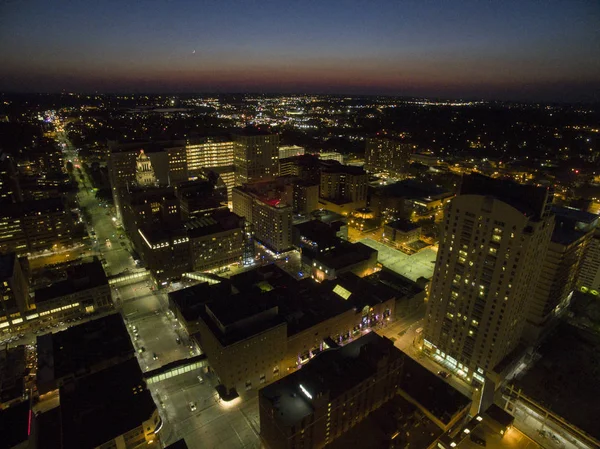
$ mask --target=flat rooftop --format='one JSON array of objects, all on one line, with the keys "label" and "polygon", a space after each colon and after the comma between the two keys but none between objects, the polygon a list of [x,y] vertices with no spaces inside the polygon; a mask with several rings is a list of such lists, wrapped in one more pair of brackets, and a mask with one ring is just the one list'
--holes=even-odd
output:
[{"label": "flat rooftop", "polygon": [[479,174],[475,173],[463,176],[459,194],[464,195],[469,194],[491,196],[510,205],[521,212],[530,217],[540,218],[544,213],[546,204],[551,202],[552,196],[548,188],[531,185],[524,185],[508,180],[490,178]]},{"label": "flat rooftop", "polygon": [[401,251],[395,249],[369,238],[360,239],[360,242],[378,251],[378,262],[388,269],[409,279],[412,281],[416,281],[420,278],[430,279],[433,275],[437,254],[437,250],[431,248],[427,248],[411,255],[406,254]]},{"label": "flat rooftop", "polygon": [[444,432],[433,422],[429,419],[415,406],[400,396],[396,396],[378,409],[374,411],[365,419],[328,445],[327,449],[344,449],[348,448],[373,449],[390,449],[390,440],[394,439],[395,447],[413,448],[417,449],[430,447]]},{"label": "flat rooftop", "polygon": [[25,401],[5,409],[0,409],[0,447],[5,448],[13,448],[28,440],[29,436],[28,430],[29,422],[29,416],[30,410],[29,405],[29,401]]},{"label": "flat rooftop", "polygon": [[38,382],[52,381],[72,374],[76,376],[84,375],[96,366],[103,366],[110,360],[132,358],[135,352],[127,330],[120,315],[116,313],[71,327],[62,332],[46,334],[37,337],[38,359],[38,367],[37,372]]},{"label": "flat rooftop", "polygon": [[360,242],[355,243],[351,243],[344,241],[340,241],[333,249],[326,251],[315,256],[315,261],[333,269],[341,269],[361,262],[369,259],[377,250]]},{"label": "flat rooftop", "polygon": [[411,358],[403,354],[404,358],[404,367],[400,384],[400,388],[414,400],[442,422],[447,425],[456,414],[461,411],[471,403],[471,399],[465,396],[446,382],[440,377],[430,371]]},{"label": "flat rooftop", "polygon": [[24,378],[26,374],[25,349],[25,345],[20,345],[12,348],[0,349],[0,402],[8,402],[15,399],[23,397],[24,389]]},{"label": "flat rooftop", "polygon": [[35,291],[35,302],[39,303],[65,296],[81,291],[95,288],[104,285],[108,285],[108,281],[100,260],[96,258],[91,262],[73,265],[66,269],[66,279],[55,283],[47,287]]},{"label": "flat rooftop", "polygon": [[324,351],[315,357],[301,369],[260,390],[258,395],[265,400],[269,401],[278,415],[278,419],[286,425],[291,425],[298,422],[304,417],[312,413],[313,407],[311,400],[300,390],[300,384],[314,397],[327,393],[330,400],[335,399],[350,389],[374,375],[377,371],[377,362],[386,356],[397,358],[402,357],[402,352],[389,340],[372,332],[340,348],[330,349]]},{"label": "flat rooftop", "polygon": [[132,359],[83,378],[72,384],[68,384],[60,388],[63,444],[63,449],[79,449],[96,447],[122,434],[139,426],[151,417],[156,408],[153,399],[142,378],[142,373],[136,358]]},{"label": "flat rooftop", "polygon": [[515,387],[522,388],[523,393],[597,439],[600,439],[600,427],[597,420],[600,415],[600,401],[589,398],[600,398],[600,384],[598,380],[598,366],[600,366],[600,336],[594,332],[576,327],[564,322],[542,343],[537,352],[542,356],[532,367],[514,381]]},{"label": "flat rooftop", "polygon": [[417,224],[411,222],[407,220],[397,220],[385,225],[387,226],[400,231],[403,232],[408,232],[421,228],[421,226]]}]

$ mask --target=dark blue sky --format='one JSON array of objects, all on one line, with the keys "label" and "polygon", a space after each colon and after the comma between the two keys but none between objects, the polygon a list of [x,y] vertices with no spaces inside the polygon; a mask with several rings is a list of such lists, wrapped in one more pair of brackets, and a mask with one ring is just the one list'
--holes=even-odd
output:
[{"label": "dark blue sky", "polygon": [[356,93],[480,98],[563,100],[600,100],[600,0],[483,0],[477,1],[329,0],[265,1],[203,0],[138,0],[134,1],[90,0],[1,0],[0,5],[0,91],[82,91],[125,92],[131,91],[226,92],[231,91]]}]

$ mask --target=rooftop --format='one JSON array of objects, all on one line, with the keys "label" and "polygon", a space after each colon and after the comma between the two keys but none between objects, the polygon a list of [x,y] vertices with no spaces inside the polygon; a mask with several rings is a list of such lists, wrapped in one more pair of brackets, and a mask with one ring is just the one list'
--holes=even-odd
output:
[{"label": "rooftop", "polygon": [[0,254],[0,280],[7,280],[12,277],[15,263],[16,253],[8,253],[6,254]]},{"label": "rooftop", "polygon": [[579,428],[600,440],[600,429],[597,418],[600,414],[600,402],[589,399],[600,397],[600,384],[597,379],[600,362],[600,336],[596,333],[562,322],[555,332],[546,339],[537,351],[541,356],[538,361],[514,382],[517,388],[522,388],[524,394]]},{"label": "rooftop", "polygon": [[104,285],[108,285],[107,278],[101,263],[96,257],[92,262],[75,265],[68,267],[66,271],[67,279],[55,283],[47,287],[35,291],[35,302],[39,303],[72,294],[81,291],[98,287]]},{"label": "rooftop", "polygon": [[61,332],[47,334],[37,337],[38,359],[38,382],[52,381],[70,375],[80,376],[88,373],[96,367],[106,366],[107,362],[130,358],[134,357],[134,349],[124,323],[120,315],[116,313],[75,326]]},{"label": "rooftop", "polygon": [[392,184],[377,188],[377,191],[381,192],[384,196],[413,199],[430,199],[446,197],[453,195],[444,188],[428,183],[424,183],[414,180],[408,179]]},{"label": "rooftop", "polygon": [[20,444],[28,440],[29,436],[29,420],[30,414],[29,401],[23,401],[23,402],[5,409],[0,409],[0,447],[5,448],[11,448],[16,447]]},{"label": "rooftop", "polygon": [[321,263],[331,269],[341,269],[369,259],[375,253],[378,251],[362,243],[350,243],[345,241],[341,241],[332,249],[319,254],[315,257],[316,263]]},{"label": "rooftop", "polygon": [[21,345],[16,347],[3,349],[0,350],[0,403],[7,402],[23,397],[24,391],[24,378],[27,373],[25,365],[25,346]]},{"label": "rooftop", "polygon": [[[394,360],[402,356],[401,351],[394,347],[391,341],[372,332],[350,343],[344,347],[326,350],[315,357],[301,369],[260,390],[259,394],[261,398],[270,402],[278,414],[278,418],[286,425],[292,425],[313,412],[312,398],[317,398],[327,394],[330,401],[342,395],[347,391],[376,374],[378,370],[378,362],[387,356]],[[311,399],[306,395],[305,391],[310,393]]]},{"label": "rooftop", "polygon": [[461,411],[471,403],[471,400],[447,383],[441,378],[422,366],[416,361],[404,354],[404,366],[400,388],[414,400],[442,422],[447,425],[456,414]]},{"label": "rooftop", "polygon": [[243,228],[243,218],[227,210],[222,210],[207,216],[194,218],[185,223],[184,222],[184,227],[188,232],[188,234],[191,238],[209,235],[239,228]]},{"label": "rooftop", "polygon": [[150,419],[156,408],[153,399],[142,378],[142,374],[136,358],[124,362],[61,387],[60,392],[63,444],[63,449],[76,449],[96,447],[139,426],[146,420]]},{"label": "rooftop", "polygon": [[538,218],[544,217],[546,206],[552,201],[552,195],[549,189],[544,187],[538,187],[534,185],[525,185],[519,184],[513,181],[490,178],[479,174],[475,173],[463,176],[460,191],[460,195],[472,194],[476,195],[491,196],[510,205],[521,212],[528,216]]},{"label": "rooftop", "polygon": [[420,225],[413,223],[407,220],[397,220],[392,222],[391,222],[386,225],[387,226],[405,233],[408,232],[418,229],[421,227]]}]

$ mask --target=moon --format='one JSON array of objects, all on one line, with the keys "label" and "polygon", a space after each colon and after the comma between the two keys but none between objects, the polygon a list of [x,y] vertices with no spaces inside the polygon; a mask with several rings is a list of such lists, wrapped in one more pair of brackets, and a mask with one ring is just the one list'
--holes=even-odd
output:
[{"label": "moon", "polygon": [[196,52],[196,50],[194,50],[193,49],[192,54],[195,54]]}]

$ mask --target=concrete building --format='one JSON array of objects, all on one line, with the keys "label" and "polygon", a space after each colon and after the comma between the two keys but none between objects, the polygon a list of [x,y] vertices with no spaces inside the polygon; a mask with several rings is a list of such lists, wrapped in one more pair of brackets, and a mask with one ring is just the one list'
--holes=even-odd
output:
[{"label": "concrete building", "polygon": [[300,156],[305,154],[305,149],[302,147],[294,145],[288,145],[286,146],[280,146],[279,149],[279,160],[283,159],[296,156]]},{"label": "concrete building", "polygon": [[192,267],[193,271],[205,271],[240,262],[242,258],[244,245],[244,219],[228,210],[222,210],[203,217],[194,218],[184,224],[191,247]]},{"label": "concrete building", "polygon": [[582,291],[589,292],[596,295],[600,294],[600,228],[598,228],[591,239],[584,254],[584,258],[582,262],[579,277],[577,282],[579,287]]},{"label": "concrete building", "polygon": [[240,185],[247,183],[272,179],[278,175],[279,147],[279,135],[275,134],[255,128],[247,128],[233,135],[234,147],[234,162],[236,179],[235,184]]},{"label": "concrete building", "polygon": [[358,167],[338,165],[332,165],[321,170],[320,187],[320,196],[322,199],[329,200],[336,202],[351,203],[353,208],[357,209],[366,207],[368,182],[368,176],[362,168]]},{"label": "concrete building", "polygon": [[259,387],[297,370],[327,347],[334,347],[355,338],[367,329],[383,324],[395,311],[395,293],[378,280],[360,279],[350,273],[335,281],[318,284],[309,279],[298,281],[275,265],[269,265],[227,278],[208,277],[205,283],[169,295],[170,307],[186,328],[199,342],[221,382],[222,390],[226,396],[234,392]]},{"label": "concrete building", "polygon": [[66,279],[35,291],[35,312],[40,317],[38,321],[41,325],[71,319],[76,319],[93,313],[110,311],[114,308],[113,304],[109,284],[101,263],[96,257],[92,262],[71,266],[65,272]]},{"label": "concrete building", "polygon": [[343,435],[396,395],[396,391],[400,383],[403,359],[402,354],[391,341],[373,332],[343,347],[325,351],[300,370],[259,391],[260,425],[260,436],[265,445],[272,449],[297,448],[322,448]]},{"label": "concrete building", "polygon": [[422,230],[420,226],[405,220],[398,220],[384,224],[383,238],[393,243],[405,244],[413,242],[420,239]]},{"label": "concrete building", "polygon": [[291,234],[292,224],[292,207],[283,202],[278,195],[274,197],[264,196],[253,190],[252,186],[235,187],[232,192],[233,208],[233,212],[238,215],[244,217],[247,221],[253,225],[256,239],[270,250],[278,253],[286,251],[292,248],[292,238]]},{"label": "concrete building", "polygon": [[385,136],[377,136],[366,139],[365,162],[365,169],[371,172],[383,172],[388,173],[393,176],[405,176],[411,154],[416,150],[414,145],[400,138],[396,138]]},{"label": "concrete building", "polygon": [[333,152],[322,152],[318,155],[320,160],[329,161],[334,161],[338,162],[341,164],[345,163],[344,162],[344,158],[342,154],[341,153]]},{"label": "concrete building", "polygon": [[179,279],[183,273],[192,271],[192,261],[190,239],[185,228],[179,226],[172,228],[165,225],[160,226],[150,225],[146,225],[137,230],[140,236],[142,241],[140,254],[157,282],[164,285],[169,281]]},{"label": "concrete building", "polygon": [[51,198],[43,200],[28,201],[12,204],[7,204],[0,213],[0,253],[15,252],[19,255],[67,246],[72,244],[83,236],[83,227],[76,225],[70,211],[65,207],[62,198]]},{"label": "concrete building", "polygon": [[317,156],[307,154],[300,156],[293,156],[288,158],[280,159],[279,164],[279,176],[295,176],[305,181],[312,183],[320,183],[320,178],[321,162]]},{"label": "concrete building", "polygon": [[485,373],[490,371],[518,346],[526,319],[530,298],[534,296],[544,260],[554,226],[554,219],[550,210],[552,194],[545,188],[496,180],[479,175],[464,176],[459,194],[450,204],[445,215],[437,258],[428,301],[424,330],[424,352],[468,380],[483,383]]},{"label": "concrete building", "polygon": [[291,199],[290,204],[292,207],[294,213],[303,214],[308,214],[318,209],[319,191],[319,184],[299,179],[288,186],[286,186],[291,192]]},{"label": "concrete building", "polygon": [[338,239],[333,246],[325,249],[314,255],[314,258],[308,263],[311,267],[311,277],[319,282],[326,280],[332,280],[344,273],[351,272],[361,277],[372,274],[377,266],[377,261],[378,251],[360,242],[355,243],[351,243]]},{"label": "concrete building", "polygon": [[16,332],[21,328],[27,326],[27,322],[34,318],[35,312],[28,313],[32,307],[29,294],[29,283],[26,274],[23,269],[21,261],[14,252],[7,254],[0,254],[0,294],[3,299],[0,303],[0,335]]},{"label": "concrete building", "polygon": [[0,410],[13,406],[27,399],[28,393],[26,386],[26,378],[28,374],[26,367],[26,347],[22,345],[10,348],[8,347],[0,349]]},{"label": "concrete building", "polygon": [[566,312],[574,293],[584,254],[592,238],[594,231],[600,220],[599,216],[575,209],[553,206],[552,211],[555,216],[555,225],[534,295],[530,300],[527,317],[527,321],[523,335],[526,340],[533,344],[538,341],[552,329],[557,322],[557,318],[561,316]]},{"label": "concrete building", "polygon": [[234,143],[230,138],[220,137],[204,137],[206,138],[189,139],[186,143],[187,172],[190,179],[199,178],[203,177],[207,171],[213,171],[219,174],[227,188],[228,197],[231,198],[231,191],[235,184],[234,151]]}]

